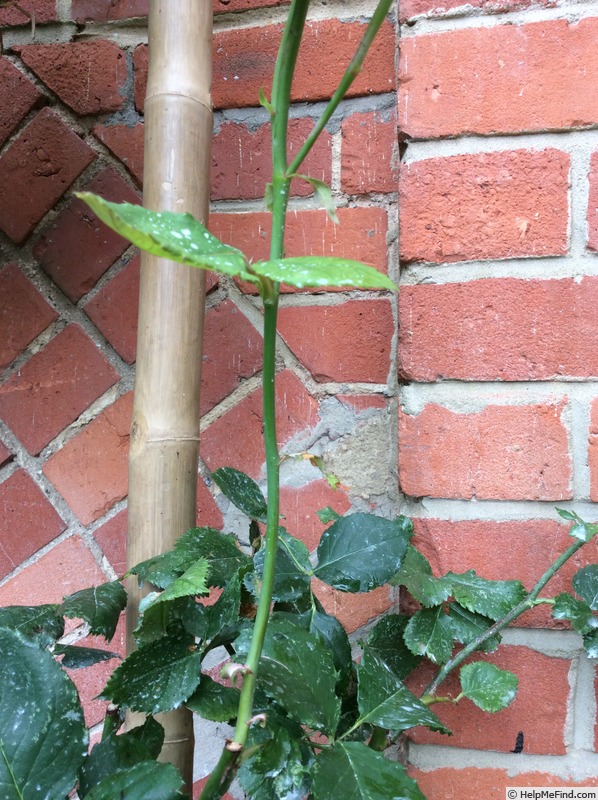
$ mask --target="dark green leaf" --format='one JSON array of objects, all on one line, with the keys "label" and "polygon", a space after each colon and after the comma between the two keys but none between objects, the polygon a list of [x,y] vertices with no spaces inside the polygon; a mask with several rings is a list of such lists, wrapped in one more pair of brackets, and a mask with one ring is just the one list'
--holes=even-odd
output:
[{"label": "dark green leaf", "polygon": [[207,578],[210,568],[209,562],[204,558],[200,558],[185,570],[183,574],[172,582],[165,591],[155,594],[150,600],[150,596],[144,598],[147,602],[142,601],[141,608],[144,612],[151,605],[170,601],[182,597],[204,595],[208,594]]},{"label": "dark green leaf", "polygon": [[369,514],[357,513],[340,519],[324,531],[317,550],[319,564],[313,572],[319,579],[339,590],[350,592],[365,592],[383,585],[399,570],[413,529],[411,521],[402,516],[394,520],[389,520]]},{"label": "dark green leaf", "polygon": [[87,751],[87,732],[80,703],[75,686],[50,653],[17,632],[2,627],[0,635],[0,789],[2,800],[27,800],[31,798],[65,798],[74,787],[78,770]]},{"label": "dark green leaf", "polygon": [[316,771],[312,791],[315,800],[374,800],[425,800],[415,781],[407,775],[404,767],[397,762],[391,762],[382,755],[359,742],[339,742],[330,750],[321,750],[316,759]]},{"label": "dark green leaf", "polygon": [[493,581],[478,576],[474,570],[469,570],[461,575],[450,572],[444,577],[450,582],[452,589],[452,594],[459,603],[470,611],[479,613],[494,620],[500,619],[526,597],[526,592],[521,582],[515,580],[503,581]]},{"label": "dark green leaf", "polygon": [[52,646],[64,633],[64,617],[57,615],[58,605],[47,604],[38,606],[11,606],[0,608],[0,627],[18,631],[27,638],[32,640],[42,647]]},{"label": "dark green leaf", "polygon": [[518,686],[518,679],[513,673],[500,669],[494,665],[484,662],[475,662],[462,667],[460,673],[460,679],[463,694],[483,710],[489,712],[495,712],[505,708],[512,702],[516,695]]},{"label": "dark green leaf", "polygon": [[197,559],[186,557],[184,553],[180,553],[176,551],[168,551],[139,563],[129,570],[129,574],[137,575],[140,586],[148,582],[161,589],[165,589],[183,573],[188,565]]},{"label": "dark green leaf", "polygon": [[[310,588],[311,577],[313,573],[307,548],[302,542],[289,535],[284,528],[279,528],[279,535],[276,555],[274,585],[272,597],[274,601],[291,601],[302,597]],[[261,548],[255,556],[253,560],[255,572],[247,576],[245,583],[246,587],[259,599],[262,581],[265,557],[265,548]]]},{"label": "dark green leaf", "polygon": [[421,661],[421,657],[413,654],[404,642],[404,632],[409,620],[409,616],[390,614],[380,619],[371,631],[367,640],[368,649],[375,653],[389,666],[399,679],[405,679]]},{"label": "dark green leaf", "polygon": [[451,595],[451,583],[444,577],[437,578],[433,576],[432,569],[426,558],[413,546],[409,545],[400,570],[390,582],[393,585],[404,585],[412,596],[423,605],[429,607],[437,605],[445,601]]},{"label": "dark green leaf", "polygon": [[[268,626],[259,667],[258,686],[269,696],[281,704],[292,718],[309,727],[328,733],[335,731],[340,711],[340,702],[335,694],[335,687],[338,677],[331,654],[318,634],[312,633],[287,617],[281,618],[273,616]],[[239,654],[248,652],[251,631],[246,631],[237,641],[237,649]]]},{"label": "dark green leaf", "polygon": [[302,256],[304,257],[286,258],[254,263],[251,268],[254,273],[297,288],[318,287],[340,287],[344,286],[360,289],[381,289],[396,291],[397,287],[387,276],[370,266],[347,259],[330,257]]},{"label": "dark green leaf", "polygon": [[175,636],[180,634],[183,628],[193,635],[199,635],[189,628],[190,619],[196,620],[198,615],[203,615],[203,606],[199,605],[193,597],[185,597],[161,603],[151,605],[145,609],[134,632],[136,642],[139,647],[144,646],[165,636]]},{"label": "dark green leaf", "polygon": [[120,737],[124,736],[130,739],[138,741],[145,748],[149,758],[154,760],[158,758],[163,747],[165,735],[164,729],[160,723],[151,716],[148,716],[143,724],[132,729]]},{"label": "dark green leaf", "polygon": [[58,645],[53,652],[55,656],[63,655],[62,666],[68,669],[76,669],[88,667],[101,662],[115,658],[121,657],[116,653],[101,649],[88,647],[64,645]]},{"label": "dark green leaf", "polygon": [[333,657],[335,667],[339,674],[339,690],[345,685],[350,676],[352,664],[351,646],[346,632],[343,626],[335,617],[315,610],[310,616],[310,631],[319,633]]},{"label": "dark green leaf", "polygon": [[588,605],[594,611],[598,611],[598,564],[591,564],[577,571],[572,580],[572,585],[575,591]]},{"label": "dark green leaf", "polygon": [[139,248],[156,256],[203,269],[212,269],[231,276],[237,276],[255,283],[257,279],[247,272],[247,261],[239,250],[224,244],[211,234],[192,215],[169,212],[154,212],[137,205],[112,203],[88,192],[76,193],[78,197],[89,205],[97,216],[107,225]]},{"label": "dark green leaf", "polygon": [[173,709],[183,704],[194,691],[199,683],[201,655],[195,646],[192,637],[164,637],[136,650],[115,670],[103,691],[101,696],[119,705],[124,705],[134,710],[152,714]]},{"label": "dark green leaf", "polygon": [[[451,625],[453,633],[453,638],[464,645],[468,644],[482,634],[493,625],[493,621],[487,617],[475,613],[468,610],[457,603],[450,603],[448,610],[448,615]],[[499,633],[484,642],[478,649],[483,652],[493,652],[499,646],[501,638]]]},{"label": "dark green leaf", "polygon": [[124,610],[127,600],[127,594],[118,581],[114,581],[79,591],[64,598],[59,612],[70,618],[81,618],[89,624],[91,634],[103,635],[109,642],[114,635],[120,614]]},{"label": "dark green leaf", "polygon": [[415,614],[408,623],[405,630],[404,639],[407,646],[413,654],[426,656],[435,663],[444,664],[451,656],[453,648],[453,628],[449,618],[441,606],[430,609],[423,609]]},{"label": "dark green leaf", "polygon": [[240,693],[237,688],[224,686],[216,682],[206,674],[202,674],[199,686],[185,704],[189,709],[206,719],[219,722],[224,722],[236,717],[238,708]]},{"label": "dark green leaf", "polygon": [[584,635],[583,640],[583,644],[585,649],[587,653],[589,658],[598,658],[598,630],[594,630]]},{"label": "dark green leaf", "polygon": [[158,763],[154,761],[144,761],[105,778],[90,791],[82,800],[181,800],[181,795],[179,791],[183,782],[181,776],[172,764]]},{"label": "dark green leaf", "polygon": [[241,592],[241,582],[239,573],[230,579],[226,587],[214,605],[205,609],[206,630],[202,638],[212,642],[212,646],[218,646],[235,639],[241,630],[242,622],[240,618]]},{"label": "dark green leaf", "polygon": [[322,524],[326,525],[332,522],[339,520],[342,516],[328,506],[316,512]]},{"label": "dark green leaf", "polygon": [[188,565],[200,558],[205,558],[210,564],[209,585],[223,587],[230,578],[237,573],[239,569],[251,564],[251,559],[241,551],[234,536],[230,534],[224,534],[217,530],[209,527],[202,527],[189,530],[176,542],[175,551],[183,557]]},{"label": "dark green leaf", "polygon": [[593,628],[598,627],[598,619],[593,616],[590,606],[585,602],[574,597],[567,593],[561,593],[554,598],[554,603],[552,607],[552,614],[555,619],[561,619],[569,621],[575,631],[581,634],[589,633]]},{"label": "dark green leaf", "polygon": [[266,501],[257,483],[251,478],[242,472],[230,467],[223,467],[212,473],[212,478],[225,496],[240,510],[250,518],[258,520],[265,521],[267,514],[267,506]]},{"label": "dark green leaf", "polygon": [[390,668],[377,654],[365,647],[362,660],[357,669],[359,685],[358,694],[358,703],[361,721],[399,732],[420,725],[445,733],[449,732],[434,713],[409,691]]}]

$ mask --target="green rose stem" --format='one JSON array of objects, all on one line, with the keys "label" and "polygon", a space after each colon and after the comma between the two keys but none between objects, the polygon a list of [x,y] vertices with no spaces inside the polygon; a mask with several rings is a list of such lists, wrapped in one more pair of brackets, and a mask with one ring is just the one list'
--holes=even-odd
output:
[{"label": "green rose stem", "polygon": [[538,595],[548,582],[563,565],[568,560],[587,542],[580,539],[572,543],[553,563],[541,577],[526,597],[509,611],[505,616],[473,640],[448,661],[439,671],[436,676],[426,688],[420,700],[428,706],[437,701],[435,693],[440,685],[453,670],[464,662],[466,658],[479,648],[486,641],[501,631],[522,614],[536,605],[545,602],[543,599],[538,600]]}]

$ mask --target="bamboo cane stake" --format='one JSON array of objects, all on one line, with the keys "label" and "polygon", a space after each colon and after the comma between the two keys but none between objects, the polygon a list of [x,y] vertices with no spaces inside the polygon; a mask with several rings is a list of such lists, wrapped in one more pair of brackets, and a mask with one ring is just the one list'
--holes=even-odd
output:
[{"label": "bamboo cane stake", "polygon": [[[177,537],[195,524],[199,428],[199,400],[201,353],[205,292],[205,272],[142,254],[135,390],[129,461],[128,562],[130,566],[171,548]],[[205,222],[208,212],[212,116],[210,95],[211,63],[212,5],[211,0],[151,0],[149,15],[149,73],[145,105],[144,206],[149,209],[188,212]],[[182,772],[189,792],[192,784],[193,742],[192,714],[183,708],[160,717],[167,734],[161,758],[175,764]],[[127,652],[135,648],[132,633],[136,624],[140,592],[131,584],[127,620]],[[139,723],[130,716],[128,725]]]}]

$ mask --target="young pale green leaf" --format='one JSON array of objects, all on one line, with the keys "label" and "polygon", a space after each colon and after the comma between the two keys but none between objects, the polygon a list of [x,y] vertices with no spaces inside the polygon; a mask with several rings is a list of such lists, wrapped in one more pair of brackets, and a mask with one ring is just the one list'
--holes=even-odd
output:
[{"label": "young pale green leaf", "polygon": [[[448,610],[448,615],[451,625],[453,633],[453,638],[464,645],[468,644],[486,631],[494,623],[491,619],[470,611],[463,607],[457,603],[450,603]],[[501,638],[499,633],[484,642],[481,647],[476,648],[484,652],[493,652],[499,646]]]},{"label": "young pale green leaf", "polygon": [[477,575],[474,570],[469,570],[461,575],[450,572],[446,574],[445,578],[450,584],[454,598],[463,606],[472,612],[476,612],[493,620],[497,620],[501,618],[516,605],[523,600],[527,593],[521,582],[515,580],[499,581],[488,580]]},{"label": "young pale green leaf", "polygon": [[325,182],[315,179],[303,174],[296,174],[292,176],[306,181],[311,185],[322,206],[328,216],[335,224],[339,224],[339,221],[331,189]]},{"label": "young pale green leaf", "polygon": [[476,662],[465,665],[460,672],[460,678],[463,695],[470,699],[476,705],[483,710],[489,712],[496,712],[505,708],[512,702],[516,695],[518,686],[517,676],[508,671],[500,669],[492,664],[484,662]]},{"label": "young pale green leaf", "polygon": [[339,590],[347,592],[367,592],[384,584],[400,569],[413,529],[412,522],[402,515],[393,521],[365,513],[357,513],[340,519],[324,531],[317,549],[318,563],[314,573],[319,579]]},{"label": "young pale green leaf", "polygon": [[238,689],[234,687],[223,686],[215,681],[206,674],[202,674],[199,686],[186,702],[185,706],[205,719],[218,722],[225,722],[236,717],[238,708],[240,693]]},{"label": "young pale green leaf", "polygon": [[259,88],[258,96],[260,105],[266,109],[271,117],[274,115],[274,109],[271,103],[267,98],[263,89],[264,88]]},{"label": "young pale green leaf", "polygon": [[[289,617],[280,618],[274,615],[268,625],[259,668],[258,687],[284,707],[291,718],[311,728],[330,734],[335,731],[340,712],[340,702],[334,693],[338,675],[335,669],[332,655],[318,633],[310,632]],[[251,631],[245,631],[237,641],[238,655],[248,652]]]},{"label": "young pale green leaf", "polygon": [[324,507],[326,508],[320,510],[316,512],[322,524],[326,525],[330,523],[334,522],[340,519],[342,516],[335,511],[329,506]]},{"label": "young pale green leaf", "polygon": [[64,622],[63,617],[57,613],[59,606],[54,604],[48,604],[37,606],[9,606],[0,608],[0,628],[8,628],[19,632],[26,638],[36,643],[42,647],[52,646],[64,633]]},{"label": "young pale green leaf", "polygon": [[200,558],[204,558],[208,561],[210,568],[208,581],[210,586],[222,587],[242,568],[251,564],[251,559],[241,551],[234,536],[230,534],[225,534],[213,528],[207,527],[202,527],[189,530],[178,539],[175,545],[175,553],[184,560],[187,565]]},{"label": "young pale green leaf", "polygon": [[395,761],[389,761],[381,754],[369,748],[363,742],[337,742],[332,749],[320,751],[316,759],[316,769],[312,791],[315,800],[387,800],[425,800],[424,796],[413,779],[408,776],[403,766]]},{"label": "young pale green leaf", "polygon": [[567,593],[561,593],[554,598],[554,602],[552,608],[552,614],[555,619],[561,619],[569,621],[576,632],[582,634],[586,634],[598,626],[598,618],[594,617],[590,606],[585,602],[574,597]]},{"label": "young pale green leaf", "polygon": [[166,590],[156,595],[151,602],[147,603],[143,608],[144,612],[152,605],[169,601],[182,597],[196,596],[208,594],[208,589],[207,578],[210,568],[209,562],[205,558],[201,558],[186,569],[184,573],[170,584]]},{"label": "young pale green leaf", "polygon": [[404,632],[410,618],[404,615],[390,614],[380,619],[372,629],[367,640],[368,649],[379,657],[395,674],[401,680],[407,677],[420,662],[422,657],[413,654],[404,642]]},{"label": "young pale green leaf", "polygon": [[63,655],[62,666],[68,669],[76,669],[85,668],[101,662],[115,658],[120,658],[119,654],[105,650],[87,647],[66,645],[58,645],[54,650],[54,655],[58,656]]},{"label": "young pale green leaf", "polygon": [[160,763],[153,761],[143,761],[106,777],[99,783],[85,796],[82,800],[116,800],[116,798],[126,798],[126,800],[182,800],[182,796],[179,790],[184,782],[176,768],[171,764]]},{"label": "young pale green leaf", "polygon": [[138,205],[111,203],[91,193],[83,192],[76,194],[78,198],[86,202],[98,217],[109,227],[141,249],[156,256],[206,270],[210,269],[256,283],[256,278],[247,272],[247,263],[243,254],[237,249],[224,244],[210,233],[206,228],[191,215],[171,212],[153,212]]},{"label": "young pale green leaf", "polygon": [[584,600],[593,611],[598,611],[598,564],[591,564],[579,570],[573,577],[572,582],[573,590]]},{"label": "young pale green leaf", "polygon": [[244,473],[231,467],[223,467],[212,473],[212,478],[222,492],[234,505],[251,519],[265,521],[267,514],[267,504],[261,490],[256,482]]},{"label": "young pale green leaf", "polygon": [[389,582],[393,585],[403,585],[418,602],[427,607],[435,606],[445,601],[451,595],[451,583],[444,577],[437,578],[433,576],[432,569],[424,555],[413,546],[409,545],[400,570]]},{"label": "young pale green leaf", "polygon": [[86,754],[88,737],[82,710],[75,686],[50,653],[15,631],[0,627],[0,759],[0,790],[3,800],[25,800],[29,798],[65,798],[74,787],[78,770]]},{"label": "young pale green leaf", "polygon": [[433,608],[420,610],[413,616],[405,628],[404,639],[407,646],[413,654],[426,656],[435,663],[443,664],[447,662],[451,656],[453,648],[453,629],[450,619],[441,606]]},{"label": "young pale green leaf", "polygon": [[396,285],[384,274],[372,267],[353,260],[331,257],[304,256],[300,257],[279,259],[254,263],[251,268],[256,275],[267,277],[276,282],[281,282],[299,289],[314,287],[349,287],[357,289],[376,289],[397,291]]},{"label": "young pale green leaf", "polygon": [[358,704],[362,723],[368,723],[398,732],[420,725],[445,733],[450,733],[436,715],[415,696],[406,687],[379,655],[366,647],[364,650],[362,660],[357,669],[359,685],[358,692]]},{"label": "young pale green leaf", "polygon": [[136,575],[140,586],[148,582],[161,589],[165,589],[183,573],[188,565],[197,559],[191,558],[187,558],[182,554],[176,551],[168,551],[139,563],[130,569],[128,574],[132,574]]},{"label": "young pale green leaf", "polygon": [[598,630],[593,630],[583,636],[583,645],[589,657],[594,659],[598,658]]},{"label": "young pale green leaf", "polygon": [[200,679],[201,654],[194,645],[192,637],[173,636],[164,637],[136,650],[114,671],[101,695],[105,699],[109,700],[118,705],[125,705],[133,710],[152,714],[177,708],[185,702],[196,689]]},{"label": "young pale green leaf", "polygon": [[79,591],[64,598],[59,610],[65,616],[71,618],[80,618],[88,622],[91,634],[103,635],[109,642],[114,635],[120,614],[124,610],[127,600],[127,594],[118,581],[114,581]]}]

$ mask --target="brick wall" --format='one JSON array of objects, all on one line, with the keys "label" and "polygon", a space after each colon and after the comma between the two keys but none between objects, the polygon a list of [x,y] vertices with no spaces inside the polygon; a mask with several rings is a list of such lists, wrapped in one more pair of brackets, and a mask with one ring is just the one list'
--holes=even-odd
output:
[{"label": "brick wall", "polygon": [[[304,182],[293,185],[287,252],[344,255],[371,263],[398,280],[397,207],[400,211],[401,301],[374,292],[285,293],[281,301],[279,366],[280,438],[286,452],[321,452],[345,488],[334,492],[311,465],[290,460],[283,465],[282,507],[288,527],[314,548],[323,529],[315,512],[325,506],[414,515],[418,542],[437,570],[476,568],[485,577],[519,577],[529,586],[568,538],[552,511],[556,502],[592,516],[589,502],[598,498],[598,407],[595,310],[598,238],[598,151],[595,46],[598,6],[577,25],[567,5],[479,2],[439,9],[424,0],[409,0],[400,7],[401,58],[396,77],[396,25],[386,23],[358,79],[304,168],[333,186],[341,224],[333,227]],[[45,602],[124,571],[128,436],[133,382],[139,257],[71,196],[71,189],[91,189],[110,199],[136,201],[142,184],[143,106],[147,61],[144,0],[33,0],[39,29],[32,45],[24,16],[14,9],[0,10],[6,48],[0,72],[0,603]],[[578,639],[537,609],[509,634],[496,662],[520,674],[521,693],[511,708],[492,719],[466,707],[443,710],[456,733],[452,740],[415,732],[410,749],[413,770],[430,800],[503,797],[505,784],[558,786],[598,774],[594,735],[596,703],[591,665],[580,652]],[[265,256],[269,224],[261,200],[269,171],[267,114],[256,105],[259,87],[268,88],[287,3],[276,0],[215,0],[211,230],[258,259]],[[203,356],[201,461],[198,479],[198,522],[235,529],[235,516],[209,480],[209,470],[228,464],[263,479],[259,379],[261,340],[259,307],[250,286],[224,278],[210,280]],[[375,3],[371,0],[352,10],[352,4],[313,4],[294,92],[290,146],[295,151],[341,72]],[[355,631],[398,601],[387,589],[356,597],[322,590],[322,599]],[[106,679],[109,663],[76,675],[93,731],[103,706],[93,699]],[[511,754],[519,730],[525,731],[525,753]],[[566,587],[574,568],[553,583],[555,593]],[[399,187],[397,125],[403,145]]]}]

